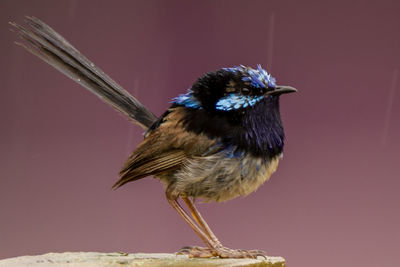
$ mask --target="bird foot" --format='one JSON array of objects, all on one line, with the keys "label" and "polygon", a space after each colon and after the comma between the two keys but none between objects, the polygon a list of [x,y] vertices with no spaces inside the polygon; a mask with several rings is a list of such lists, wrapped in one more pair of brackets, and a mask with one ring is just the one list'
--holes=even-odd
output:
[{"label": "bird foot", "polygon": [[187,255],[191,258],[206,258],[217,257],[218,255],[215,250],[209,249],[211,248],[192,246],[187,246],[182,248],[176,253],[179,254]]},{"label": "bird foot", "polygon": [[253,250],[231,249],[221,246],[214,249],[210,248],[201,247],[193,246],[187,246],[178,251],[177,254],[182,254],[187,255],[191,258],[209,258],[213,257],[228,258],[251,258],[255,259],[259,256],[266,258],[266,252],[259,250]]}]

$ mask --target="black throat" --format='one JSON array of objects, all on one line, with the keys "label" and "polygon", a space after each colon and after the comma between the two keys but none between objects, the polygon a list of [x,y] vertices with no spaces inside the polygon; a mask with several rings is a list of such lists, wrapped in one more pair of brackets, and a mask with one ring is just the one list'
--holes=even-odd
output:
[{"label": "black throat", "polygon": [[183,120],[183,124],[186,130],[198,134],[202,133],[211,138],[219,138],[225,147],[234,147],[239,152],[249,153],[254,156],[266,159],[276,156],[282,153],[284,144],[284,132],[279,111],[279,96],[268,96],[253,107],[231,111],[208,111],[204,109],[193,109],[187,108],[187,113]]}]

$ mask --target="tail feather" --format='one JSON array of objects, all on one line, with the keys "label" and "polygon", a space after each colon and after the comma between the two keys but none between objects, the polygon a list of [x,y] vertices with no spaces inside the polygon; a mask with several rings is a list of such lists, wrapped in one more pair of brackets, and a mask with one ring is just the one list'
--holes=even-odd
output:
[{"label": "tail feather", "polygon": [[103,101],[109,104],[115,109],[124,114],[145,129],[149,128],[158,118],[146,108],[142,104],[96,66],[70,44],[64,38],[43,22],[36,18],[32,17],[26,17],[26,27],[13,23],[9,23],[18,30],[18,34],[26,43],[16,43],[27,50],[86,88],[97,96]]}]

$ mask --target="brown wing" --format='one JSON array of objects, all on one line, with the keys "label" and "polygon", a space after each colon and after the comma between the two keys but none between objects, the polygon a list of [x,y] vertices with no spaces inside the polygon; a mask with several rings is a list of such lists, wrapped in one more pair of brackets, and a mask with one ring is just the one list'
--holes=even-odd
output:
[{"label": "brown wing", "polygon": [[120,179],[114,184],[113,188],[118,188],[126,183],[140,179],[151,175],[155,176],[164,174],[181,168],[185,161],[196,156],[201,156],[208,152],[211,147],[215,146],[217,140],[212,140],[201,134],[199,135],[185,131],[182,125],[182,121],[185,111],[182,107],[178,107],[170,109],[170,113],[164,117],[163,121],[157,129],[149,133],[140,145],[136,149],[125,163],[120,173]]}]

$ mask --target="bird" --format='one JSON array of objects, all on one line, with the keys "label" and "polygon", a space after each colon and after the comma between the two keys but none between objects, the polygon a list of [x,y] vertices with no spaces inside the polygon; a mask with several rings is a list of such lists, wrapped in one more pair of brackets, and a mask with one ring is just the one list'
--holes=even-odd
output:
[{"label": "bird", "polygon": [[[126,161],[113,188],[118,188],[128,183],[150,176],[157,178],[166,186],[165,195],[168,202],[202,240],[206,247],[191,246],[183,247],[178,253],[201,258],[217,257],[224,258],[255,258],[265,256],[265,252],[258,250],[231,249],[222,245],[194,204],[196,200],[220,202],[250,194],[267,181],[276,170],[283,153],[285,135],[279,109],[279,101],[281,95],[298,91],[294,87],[278,85],[274,77],[259,65],[255,68],[242,65],[224,68],[205,73],[192,84],[187,91],[172,99],[169,108],[159,117],[155,115],[83,55],[51,27],[35,17],[26,17],[24,26],[10,22],[23,41],[16,43],[80,84],[144,129],[144,138]],[[183,202],[187,207],[189,214],[183,207]]]}]

